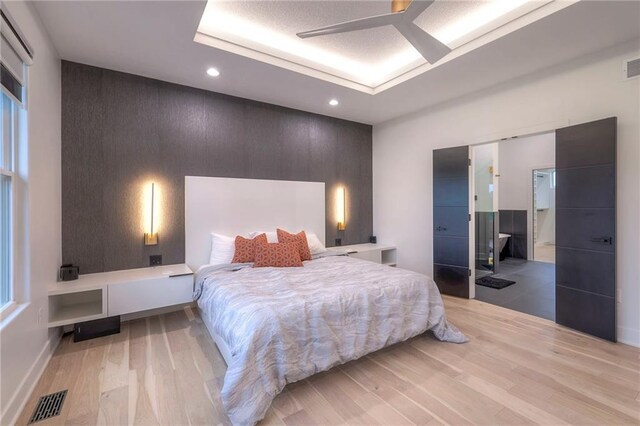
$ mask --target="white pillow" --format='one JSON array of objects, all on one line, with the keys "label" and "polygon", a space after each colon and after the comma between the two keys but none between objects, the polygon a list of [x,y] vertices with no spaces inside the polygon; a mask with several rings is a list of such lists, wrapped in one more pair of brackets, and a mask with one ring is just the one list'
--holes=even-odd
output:
[{"label": "white pillow", "polygon": [[312,255],[315,255],[326,252],[327,250],[319,239],[316,234],[312,233],[306,233],[307,241],[310,251]]},{"label": "white pillow", "polygon": [[233,259],[235,251],[235,237],[230,237],[215,233],[211,233],[212,239],[210,261],[209,259],[209,264],[213,265],[226,264],[230,264]]},{"label": "white pillow", "polygon": [[266,233],[268,243],[278,243],[277,233],[275,232],[258,231],[254,231],[249,234],[250,238],[254,238],[259,235],[264,233],[265,235]]}]

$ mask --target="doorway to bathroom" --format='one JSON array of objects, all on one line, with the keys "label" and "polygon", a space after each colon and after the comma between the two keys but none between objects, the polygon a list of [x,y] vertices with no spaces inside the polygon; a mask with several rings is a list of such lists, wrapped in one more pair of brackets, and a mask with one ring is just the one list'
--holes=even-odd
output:
[{"label": "doorway to bathroom", "polygon": [[[616,304],[621,296],[616,286],[616,161],[617,117],[610,117],[594,121],[562,127],[552,132],[513,138],[472,146],[467,145],[433,150],[433,278],[442,294],[466,298],[474,298],[546,318],[555,319],[556,323],[605,339],[616,341]],[[555,187],[555,242],[545,244],[533,227],[534,214],[539,210],[534,202],[533,176],[543,169],[551,169],[550,178]],[[544,244],[555,251],[555,263],[535,259]],[[480,165],[478,149],[489,145],[499,154]],[[537,156],[549,146],[552,157],[546,159]],[[483,209],[478,202],[483,195],[486,203]],[[483,286],[476,283],[485,277]]]},{"label": "doorway to bathroom", "polygon": [[475,217],[475,299],[551,320],[555,319],[555,132],[508,139],[472,147],[474,207]]}]

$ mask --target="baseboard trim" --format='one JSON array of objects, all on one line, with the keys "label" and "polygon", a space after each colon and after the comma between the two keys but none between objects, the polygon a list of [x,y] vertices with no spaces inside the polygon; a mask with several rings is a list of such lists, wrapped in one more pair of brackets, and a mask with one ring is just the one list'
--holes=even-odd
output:
[{"label": "baseboard trim", "polygon": [[0,419],[0,424],[6,424],[11,425],[16,424],[17,420],[29,399],[45,369],[49,363],[61,339],[61,333],[57,332],[46,342],[36,359],[20,384],[17,390],[8,404]]},{"label": "baseboard trim", "polygon": [[618,327],[617,332],[617,341],[624,344],[640,348],[640,330],[626,327]]}]

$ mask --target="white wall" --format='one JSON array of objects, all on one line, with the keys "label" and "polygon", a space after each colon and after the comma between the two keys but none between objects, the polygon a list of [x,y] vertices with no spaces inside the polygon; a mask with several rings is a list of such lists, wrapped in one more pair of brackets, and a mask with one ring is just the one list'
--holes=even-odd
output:
[{"label": "white wall", "polygon": [[537,133],[568,125],[591,121],[612,116],[618,116],[617,278],[622,301],[618,306],[618,340],[640,346],[640,222],[637,217],[640,207],[640,79],[622,80],[622,64],[624,59],[640,56],[640,39],[629,43],[521,78],[412,115],[374,126],[373,141],[374,203],[374,230],[380,241],[398,245],[398,266],[432,275],[432,241],[433,233],[432,204],[432,149],[498,140],[504,137]]},{"label": "white wall", "polygon": [[528,257],[532,260],[533,248],[533,169],[550,168],[555,166],[555,132],[517,138],[499,142],[499,157],[500,161],[499,174],[499,210],[527,210],[527,233]]},{"label": "white wall", "polygon": [[499,209],[504,210],[529,210],[529,216],[532,208],[532,169],[555,167],[555,133],[542,134],[503,141],[499,143],[500,168],[499,173],[500,186]]},{"label": "white wall", "polygon": [[60,60],[37,14],[27,2],[8,2],[3,4],[17,23],[34,50],[34,63],[28,70],[27,82],[28,86],[28,146],[21,149],[21,162],[27,158],[27,162],[20,165],[20,204],[25,205],[27,214],[21,220],[22,229],[20,238],[27,242],[17,249],[22,253],[22,265],[16,272],[19,280],[17,293],[19,306],[0,326],[0,424],[12,424],[32,390],[58,341],[58,332],[47,330],[47,285],[55,281],[61,258],[61,85]]}]

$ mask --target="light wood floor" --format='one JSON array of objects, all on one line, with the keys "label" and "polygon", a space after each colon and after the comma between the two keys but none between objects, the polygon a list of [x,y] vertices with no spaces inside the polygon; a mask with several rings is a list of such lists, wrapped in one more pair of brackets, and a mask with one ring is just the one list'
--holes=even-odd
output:
[{"label": "light wood floor", "polygon": [[535,261],[551,263],[555,263],[555,245],[551,244],[536,244],[534,248],[534,259]]},{"label": "light wood floor", "polygon": [[[640,351],[635,348],[594,339],[555,325],[548,321],[477,301],[445,298],[449,318],[472,339],[469,343],[461,345],[438,342],[430,336],[421,336],[288,386],[274,402],[263,423],[292,425],[321,424],[436,424],[469,425],[574,424],[579,425],[640,424]],[[226,366],[196,312],[187,310],[125,323],[120,334],[78,343],[67,337],[62,341],[19,420],[19,424],[26,424],[39,396],[63,389],[70,389],[62,414],[39,424],[47,424],[229,424],[218,397]]]}]

